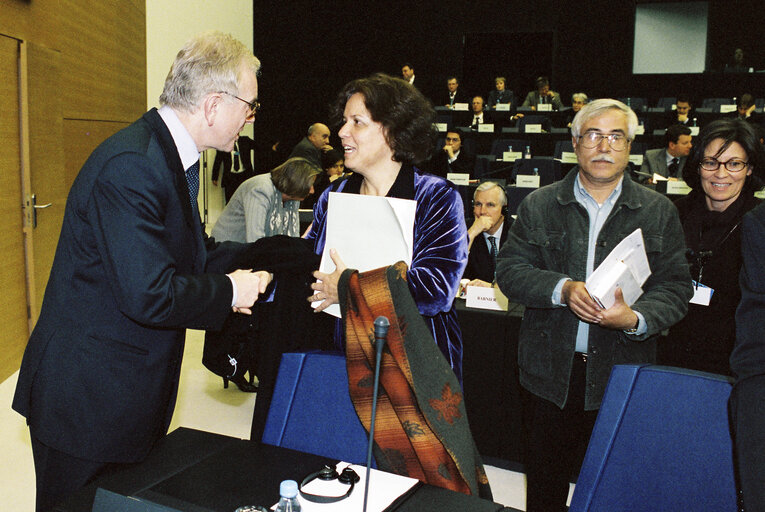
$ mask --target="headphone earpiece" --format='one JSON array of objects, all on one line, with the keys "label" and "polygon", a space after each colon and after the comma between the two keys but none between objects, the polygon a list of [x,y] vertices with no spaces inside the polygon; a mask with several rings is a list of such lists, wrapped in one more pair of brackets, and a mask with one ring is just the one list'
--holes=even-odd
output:
[{"label": "headphone earpiece", "polygon": [[[299,492],[302,497],[310,502],[319,503],[332,503],[340,501],[348,497],[352,492],[356,483],[360,481],[358,474],[349,466],[343,469],[340,474],[332,467],[326,466],[320,470],[305,477],[299,487]],[[340,482],[349,486],[348,490],[344,495],[338,496],[327,496],[312,494],[304,491],[303,487],[318,477],[319,480],[330,481],[336,479]]]}]

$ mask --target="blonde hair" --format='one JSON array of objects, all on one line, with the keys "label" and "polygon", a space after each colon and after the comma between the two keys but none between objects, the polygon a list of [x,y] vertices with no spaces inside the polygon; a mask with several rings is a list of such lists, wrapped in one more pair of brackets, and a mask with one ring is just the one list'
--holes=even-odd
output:
[{"label": "blonde hair", "polygon": [[193,112],[206,94],[217,92],[222,92],[237,95],[239,78],[243,65],[257,75],[260,68],[260,62],[245,45],[231,35],[216,31],[209,31],[197,35],[186,43],[178,53],[166,78],[163,91],[159,99],[161,105],[166,105],[187,112]]}]

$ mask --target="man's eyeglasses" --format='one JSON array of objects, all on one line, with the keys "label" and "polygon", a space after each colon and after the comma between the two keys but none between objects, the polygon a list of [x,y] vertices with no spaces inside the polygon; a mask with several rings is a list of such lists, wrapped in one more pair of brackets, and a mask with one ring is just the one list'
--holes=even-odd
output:
[{"label": "man's eyeglasses", "polygon": [[225,91],[221,92],[235,98],[247,104],[249,108],[249,112],[246,118],[247,121],[250,121],[254,119],[257,112],[260,110],[261,106],[260,102],[257,99],[250,102],[246,100],[231,93]]},{"label": "man's eyeglasses", "polygon": [[704,158],[700,163],[700,168],[706,171],[717,171],[721,165],[724,166],[727,171],[733,173],[738,173],[748,168],[749,164],[745,161],[737,159],[731,159],[725,162],[722,162],[714,158]]},{"label": "man's eyeglasses", "polygon": [[591,149],[598,147],[603,139],[607,140],[610,147],[616,151],[622,151],[626,149],[630,141],[625,135],[617,133],[605,134],[597,132],[588,132],[578,137],[579,142],[586,148]]}]

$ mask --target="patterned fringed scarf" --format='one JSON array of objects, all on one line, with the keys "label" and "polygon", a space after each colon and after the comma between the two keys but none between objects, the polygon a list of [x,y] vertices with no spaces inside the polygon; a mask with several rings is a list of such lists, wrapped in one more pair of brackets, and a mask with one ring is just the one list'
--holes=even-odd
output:
[{"label": "patterned fringed scarf", "polygon": [[448,363],[440,351],[420,315],[405,281],[406,265],[401,261],[393,266],[362,273],[352,270],[344,271],[338,285],[346,336],[346,353],[350,395],[358,416],[368,433],[370,428],[375,359],[373,321],[382,314],[389,319],[390,325],[381,365],[380,391],[377,407],[374,453],[379,469],[415,478],[432,485],[488,499],[492,497],[487,477],[470,431],[460,386]]}]

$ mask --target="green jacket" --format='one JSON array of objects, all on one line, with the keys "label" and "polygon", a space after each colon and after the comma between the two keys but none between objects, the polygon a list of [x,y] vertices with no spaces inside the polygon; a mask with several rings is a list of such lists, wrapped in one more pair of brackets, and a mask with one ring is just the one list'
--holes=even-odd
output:
[{"label": "green jacket", "polygon": [[[520,205],[517,218],[498,256],[497,285],[510,300],[526,305],[520,332],[518,361],[521,384],[531,392],[562,407],[566,404],[579,319],[566,307],[552,306],[553,289],[563,277],[585,282],[589,223],[588,214],[574,197],[574,184],[579,170],[575,167],[563,180],[533,192]],[[641,228],[652,274],[643,286],[644,293],[631,307],[644,316],[648,331],[639,337],[591,324],[589,333],[585,404],[587,411],[599,408],[613,364],[650,363],[655,361],[657,335],[684,317],[692,294],[691,280],[685,256],[684,238],[677,211],[669,199],[634,182],[625,174],[621,194],[601,230],[596,243],[595,269],[616,245],[637,228]]]}]

